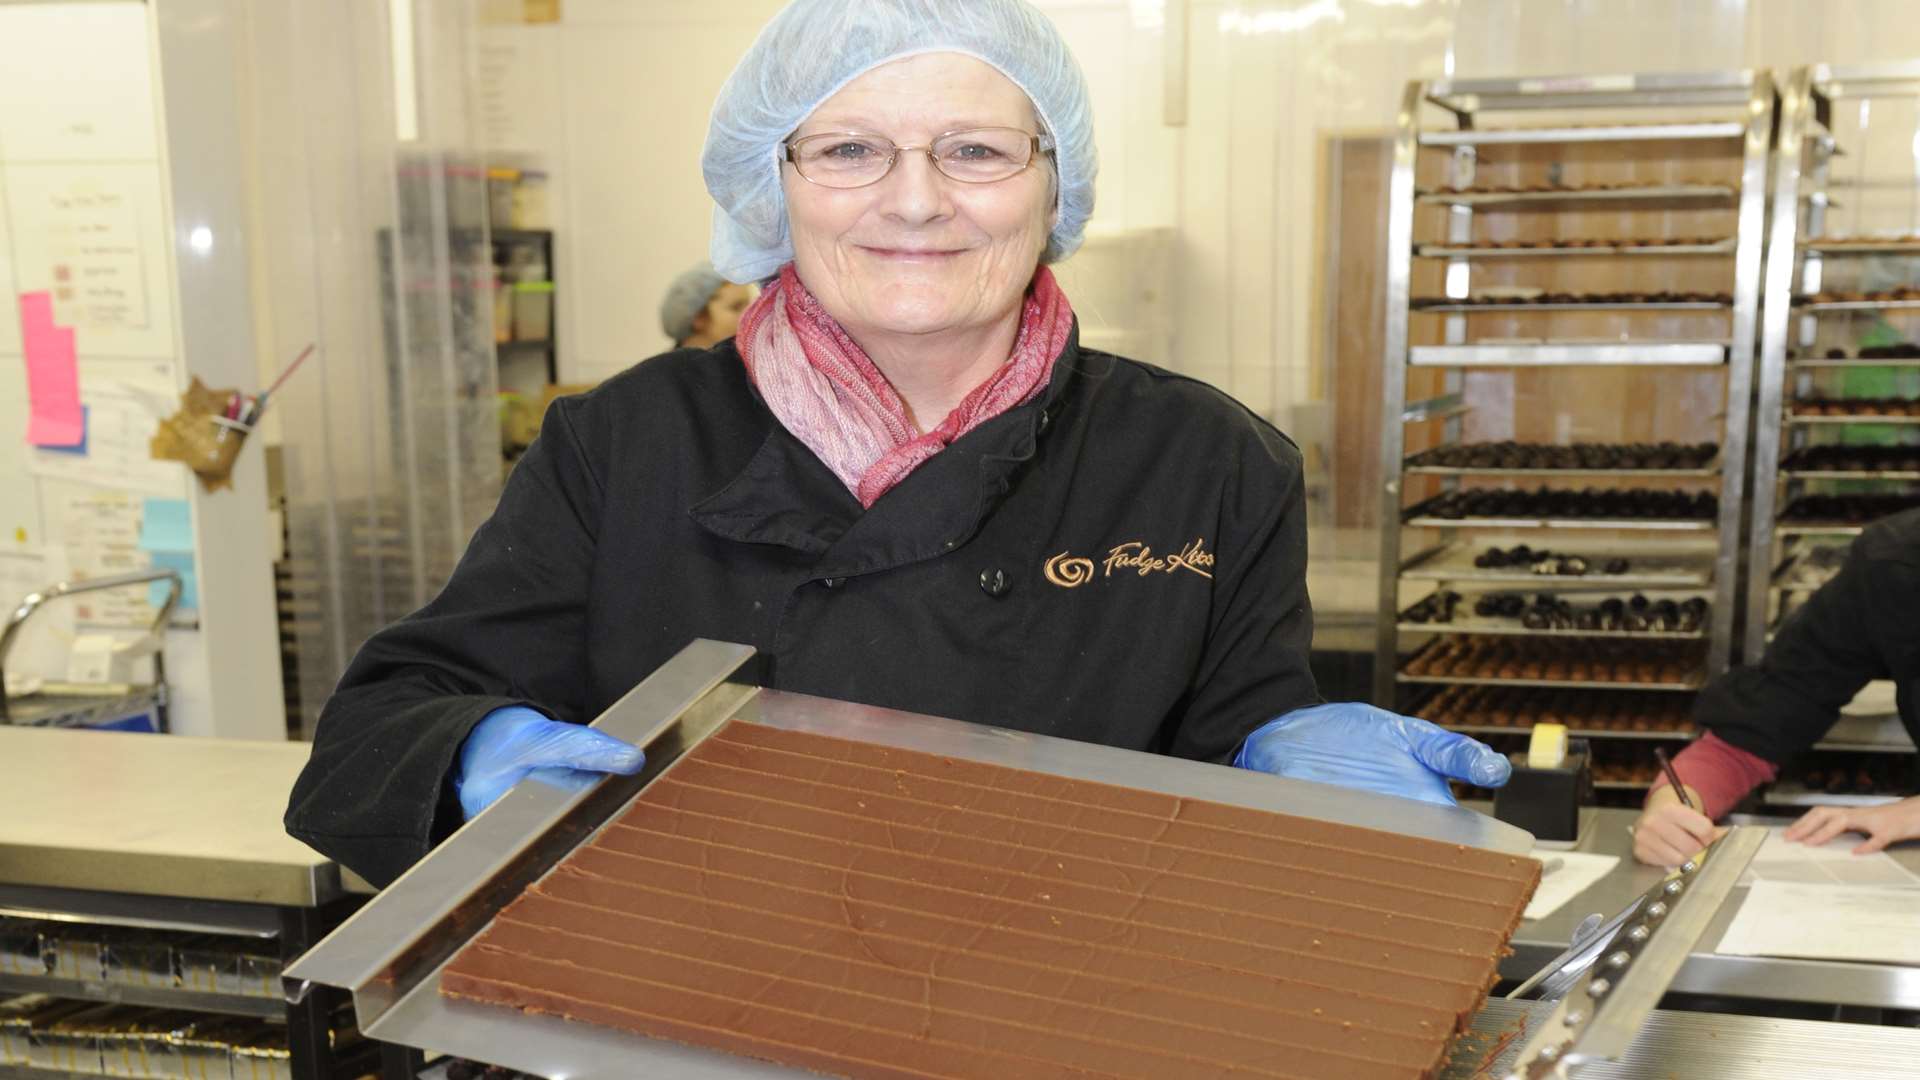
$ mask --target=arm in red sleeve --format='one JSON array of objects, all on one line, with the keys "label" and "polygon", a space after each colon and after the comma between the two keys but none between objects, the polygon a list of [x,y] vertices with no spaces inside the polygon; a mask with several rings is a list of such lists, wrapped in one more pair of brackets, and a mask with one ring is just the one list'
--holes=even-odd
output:
[{"label": "arm in red sleeve", "polygon": [[[1709,732],[1690,745],[1673,759],[1674,770],[1684,785],[1699,794],[1704,804],[1700,809],[1707,818],[1717,819],[1725,815],[1747,794],[1761,784],[1772,780],[1778,775],[1778,766],[1756,755],[1736,747]],[[1649,797],[1668,783],[1663,775],[1650,788]]]}]

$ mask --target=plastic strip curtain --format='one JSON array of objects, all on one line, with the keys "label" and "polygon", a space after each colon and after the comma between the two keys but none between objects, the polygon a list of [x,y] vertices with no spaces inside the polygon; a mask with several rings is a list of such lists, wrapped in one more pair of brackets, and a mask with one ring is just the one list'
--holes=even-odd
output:
[{"label": "plastic strip curtain", "polygon": [[[288,679],[297,679],[298,717],[306,733],[354,651],[374,631],[426,603],[447,579],[472,533],[497,500],[501,482],[484,171],[468,135],[470,6],[462,0],[415,0],[390,13],[387,3],[313,4],[300,0],[264,0],[251,6],[258,257],[265,279],[263,313],[274,350],[291,357],[307,340],[319,343],[318,362],[289,383],[275,404],[284,464],[288,554],[280,601],[283,638],[291,636]],[[402,139],[397,120],[410,110],[414,139]],[[411,42],[393,29],[411,8]]]}]

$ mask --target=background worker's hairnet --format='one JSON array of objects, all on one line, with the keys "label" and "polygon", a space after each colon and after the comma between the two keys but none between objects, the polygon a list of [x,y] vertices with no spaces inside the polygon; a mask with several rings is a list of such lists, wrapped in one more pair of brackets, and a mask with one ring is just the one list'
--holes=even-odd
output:
[{"label": "background worker's hairnet", "polygon": [[1026,92],[1056,146],[1058,215],[1042,260],[1057,261],[1076,251],[1092,211],[1097,163],[1090,98],[1082,72],[1050,20],[1022,0],[793,0],[763,30],[719,92],[701,161],[706,185],[718,205],[711,244],[712,261],[720,273],[741,284],[767,279],[793,257],[780,176],[780,144],[823,102],[855,78],[884,63],[915,54],[955,51],[987,62]]},{"label": "background worker's hairnet", "polygon": [[695,318],[707,308],[715,294],[727,281],[709,262],[702,261],[677,276],[667,289],[660,308],[661,327],[670,339],[678,343],[693,335]]}]

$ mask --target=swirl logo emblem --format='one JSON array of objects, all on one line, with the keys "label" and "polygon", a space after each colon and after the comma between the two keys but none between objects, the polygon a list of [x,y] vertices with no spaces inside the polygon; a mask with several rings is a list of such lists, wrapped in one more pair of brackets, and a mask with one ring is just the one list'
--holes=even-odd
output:
[{"label": "swirl logo emblem", "polygon": [[1062,552],[1047,560],[1043,569],[1044,576],[1050,583],[1063,588],[1074,588],[1085,584],[1093,578],[1096,566],[1090,558],[1072,556],[1067,552]]}]

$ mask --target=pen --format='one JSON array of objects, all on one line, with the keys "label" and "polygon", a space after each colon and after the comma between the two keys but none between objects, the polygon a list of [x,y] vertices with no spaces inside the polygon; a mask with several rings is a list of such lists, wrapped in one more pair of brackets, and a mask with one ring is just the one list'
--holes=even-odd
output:
[{"label": "pen", "polygon": [[1655,748],[1654,753],[1669,783],[1673,788],[1681,804],[1688,809],[1698,811],[1681,782],[1663,748]]}]

